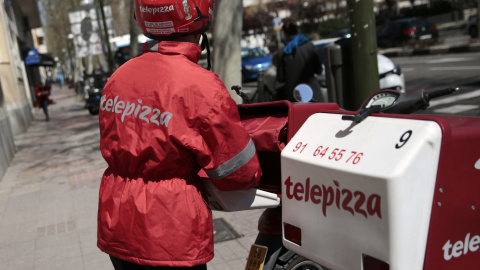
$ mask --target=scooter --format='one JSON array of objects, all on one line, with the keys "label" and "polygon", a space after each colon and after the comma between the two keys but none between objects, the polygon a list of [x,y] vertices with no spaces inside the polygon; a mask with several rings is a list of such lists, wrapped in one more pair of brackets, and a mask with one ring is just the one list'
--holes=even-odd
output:
[{"label": "scooter", "polygon": [[229,209],[228,201],[217,198],[212,189],[213,210],[234,211],[268,207],[260,217],[258,227],[259,233],[248,258],[246,269],[335,269],[355,270],[388,269],[476,269],[480,260],[480,195],[480,118],[433,115],[407,115],[427,107],[431,99],[456,92],[456,87],[429,93],[422,89],[403,93],[395,90],[381,90],[372,94],[356,112],[341,110],[336,103],[310,103],[308,87],[298,87],[294,95],[302,102],[294,103],[286,101],[239,105],[240,117],[255,142],[263,173],[259,186],[242,199],[235,198],[236,207]]},{"label": "scooter", "polygon": [[99,112],[99,106],[101,98],[102,90],[103,89],[95,88],[86,88],[86,93],[85,106],[88,110],[91,115],[97,115]]},{"label": "scooter", "polygon": [[100,102],[103,89],[103,87],[106,83],[106,81],[110,78],[106,77],[105,78],[97,77],[95,80],[95,77],[91,77],[87,79],[87,84],[86,84],[84,89],[85,97],[85,106],[88,110],[91,115],[98,115]]}]

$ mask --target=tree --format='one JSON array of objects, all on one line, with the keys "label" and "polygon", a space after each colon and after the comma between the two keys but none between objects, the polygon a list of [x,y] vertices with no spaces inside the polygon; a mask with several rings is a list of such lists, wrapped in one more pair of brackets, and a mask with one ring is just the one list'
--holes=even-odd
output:
[{"label": "tree", "polygon": [[[217,0],[215,6],[213,42],[214,46],[213,51],[213,70],[218,73],[219,77],[225,84],[228,90],[232,85],[241,85],[241,41],[243,14],[243,5],[242,0]],[[241,99],[234,92],[230,92],[232,96],[237,103],[241,103]]]},{"label": "tree", "polygon": [[260,1],[258,5],[253,5],[244,9],[243,22],[243,29],[246,33],[250,30],[254,30],[259,33],[264,33],[266,28],[272,25],[273,18],[270,13],[267,7],[262,0],[258,0]]},{"label": "tree", "polygon": [[51,54],[57,56],[62,62],[66,62],[65,56],[62,52],[62,48],[68,48],[68,36],[71,32],[69,19],[68,17],[68,13],[74,10],[79,6],[76,0],[39,0],[40,3],[44,11],[44,16],[45,20],[44,29],[47,48]]},{"label": "tree", "polygon": [[129,20],[129,24],[130,44],[130,57],[135,57],[138,53],[139,50],[138,45],[138,36],[140,33],[140,28],[139,28],[135,19],[133,15],[134,13],[134,4],[132,0],[124,0],[126,1],[129,8],[128,11],[130,12],[126,13],[130,15],[128,16]]},{"label": "tree", "polygon": [[[66,57],[69,57],[63,52],[70,47],[68,35],[72,33],[69,17],[69,13],[81,10],[80,0],[38,0],[40,5],[42,6],[44,22],[44,28],[46,43],[49,53],[59,58],[61,62],[66,63],[67,61]],[[113,16],[115,23],[113,24],[115,32],[118,36],[129,33],[130,17],[131,13],[125,13],[125,0],[103,0],[103,3],[112,7]]]}]

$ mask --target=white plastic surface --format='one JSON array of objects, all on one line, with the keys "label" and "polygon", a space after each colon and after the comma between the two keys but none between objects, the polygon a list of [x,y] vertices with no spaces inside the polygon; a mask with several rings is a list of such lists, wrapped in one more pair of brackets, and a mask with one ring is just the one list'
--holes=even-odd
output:
[{"label": "white plastic surface", "polygon": [[284,239],[284,243],[287,248],[323,265],[336,270],[362,270],[362,256],[368,255],[389,263],[391,270],[422,269],[424,259],[441,143],[441,129],[435,122],[370,116],[359,124],[342,120],[340,114],[315,114],[309,118],[282,152],[282,193],[283,221],[302,229],[302,242],[301,246]]},{"label": "white plastic surface", "polygon": [[276,207],[280,204],[280,200],[276,194],[257,189],[253,189],[233,191],[221,191],[216,188],[210,180],[204,180],[204,185],[207,191],[209,203],[213,210],[229,212],[265,208],[272,208]]}]

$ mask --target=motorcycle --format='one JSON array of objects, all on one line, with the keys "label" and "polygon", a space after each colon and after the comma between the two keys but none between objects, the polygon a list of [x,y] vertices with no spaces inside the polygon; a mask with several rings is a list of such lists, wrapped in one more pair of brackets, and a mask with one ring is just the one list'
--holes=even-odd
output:
[{"label": "motorcycle", "polygon": [[102,90],[98,88],[93,87],[95,88],[86,87],[85,102],[85,106],[88,110],[91,115],[97,115],[99,112],[99,107],[101,98]]},{"label": "motorcycle", "polygon": [[[283,101],[238,105],[241,120],[255,142],[263,173],[259,186],[236,197],[231,195],[236,192],[220,192],[212,187],[207,188],[212,210],[231,211],[266,208],[259,220],[259,233],[252,247],[247,261],[246,270],[294,269],[371,269],[475,269],[480,258],[480,216],[477,211],[480,206],[480,142],[480,122],[479,118],[435,115],[407,115],[413,112],[427,108],[431,99],[450,94],[459,89],[455,88],[429,93],[422,89],[408,92],[381,90],[372,94],[356,112],[343,110],[335,103],[308,103],[312,95],[306,85],[296,88],[295,96],[302,102],[294,103]],[[248,102],[246,97],[237,86],[236,92]]]},{"label": "motorcycle", "polygon": [[88,78],[84,87],[85,109],[86,107],[91,115],[98,115],[99,111],[99,108],[103,87],[106,83],[108,81],[108,77],[103,76],[101,75],[95,75]]}]

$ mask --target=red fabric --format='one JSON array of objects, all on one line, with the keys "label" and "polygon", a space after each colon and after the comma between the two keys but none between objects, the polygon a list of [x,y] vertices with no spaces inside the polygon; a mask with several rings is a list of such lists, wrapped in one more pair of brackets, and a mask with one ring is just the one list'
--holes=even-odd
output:
[{"label": "red fabric", "polygon": [[47,104],[49,105],[53,103],[51,99],[49,97],[51,93],[51,88],[48,86],[36,86],[35,88],[36,104],[38,108],[42,108],[42,99],[46,99],[47,100]]},{"label": "red fabric", "polygon": [[[214,257],[212,217],[211,212],[202,195],[203,186],[197,175],[200,169],[213,170],[242,151],[251,139],[240,122],[237,106],[217,75],[197,65],[201,51],[198,45],[192,43],[164,41],[159,43],[158,52],[147,52],[125,63],[111,76],[102,93],[99,116],[101,139],[101,152],[108,165],[102,179],[99,195],[98,226],[98,247],[112,256],[139,264],[158,266],[192,266],[206,263]],[[256,153],[246,164],[222,179],[212,180],[220,190],[247,189],[257,185],[261,173]]]},{"label": "red fabric", "polygon": [[278,116],[270,115],[264,116],[254,115],[250,118],[242,119],[242,123],[249,134],[252,138],[255,144],[256,150],[259,152],[281,152],[285,146],[284,139],[282,138],[286,136],[285,131],[286,133],[287,117],[285,116]]}]

